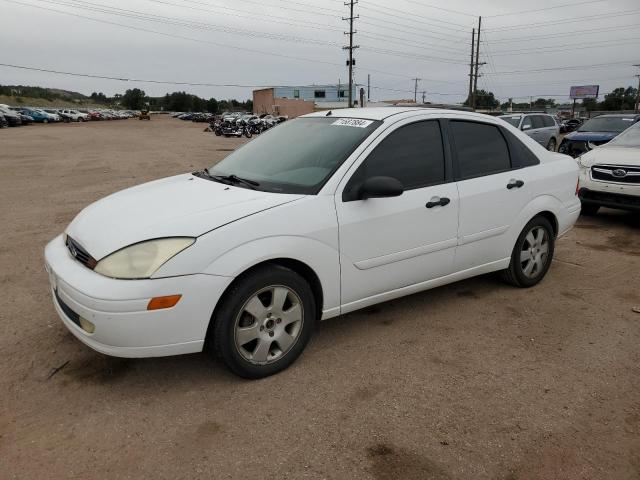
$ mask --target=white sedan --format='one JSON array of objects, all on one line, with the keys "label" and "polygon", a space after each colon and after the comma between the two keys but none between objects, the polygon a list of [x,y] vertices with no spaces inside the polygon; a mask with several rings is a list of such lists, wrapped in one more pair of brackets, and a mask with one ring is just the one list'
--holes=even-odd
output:
[{"label": "white sedan", "polygon": [[300,355],[312,335],[317,322],[381,302],[489,272],[502,271],[505,279],[518,287],[532,287],[545,276],[553,258],[555,240],[571,228],[581,212],[577,194],[578,166],[570,157],[550,152],[504,121],[480,114],[444,110],[389,107],[314,113],[283,124],[241,147],[212,168],[162,179],[115,193],[83,209],[62,234],[46,245],[45,257],[55,308],[70,332],[96,351],[123,357],[150,357],[206,351],[216,352],[233,372],[246,378],[259,378],[285,369]]},{"label": "white sedan", "polygon": [[595,215],[601,206],[617,209],[633,211],[640,211],[640,123],[636,123],[611,141],[601,146],[593,146],[593,149],[582,155],[578,160],[581,168],[579,196],[582,202],[582,214]]}]

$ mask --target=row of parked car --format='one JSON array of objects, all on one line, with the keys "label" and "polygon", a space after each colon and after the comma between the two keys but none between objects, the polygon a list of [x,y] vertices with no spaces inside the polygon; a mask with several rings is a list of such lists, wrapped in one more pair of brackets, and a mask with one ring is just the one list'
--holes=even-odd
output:
[{"label": "row of parked car", "polygon": [[7,127],[14,127],[36,123],[51,123],[66,122],[64,123],[104,120],[126,119],[138,116],[139,112],[129,111],[119,111],[107,109],[94,110],[37,108],[33,107],[10,107],[4,104],[0,104],[0,128]]},{"label": "row of parked car", "polygon": [[607,143],[628,128],[640,120],[640,114],[612,114],[602,115],[586,120],[572,119],[559,123],[553,115],[539,113],[523,114],[502,115],[500,118],[521,130],[549,150],[569,155],[576,158],[600,145]]}]

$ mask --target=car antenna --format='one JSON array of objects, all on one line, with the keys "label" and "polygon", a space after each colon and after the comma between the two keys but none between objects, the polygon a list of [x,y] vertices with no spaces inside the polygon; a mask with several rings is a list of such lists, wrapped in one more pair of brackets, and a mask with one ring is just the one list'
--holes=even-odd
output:
[{"label": "car antenna", "polygon": [[330,109],[327,114],[324,116],[331,116],[332,115],[332,111]]}]

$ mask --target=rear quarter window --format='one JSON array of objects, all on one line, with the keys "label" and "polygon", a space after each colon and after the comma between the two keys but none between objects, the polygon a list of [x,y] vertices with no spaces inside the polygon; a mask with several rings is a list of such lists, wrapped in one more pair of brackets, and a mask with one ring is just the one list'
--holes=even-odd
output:
[{"label": "rear quarter window", "polygon": [[537,156],[519,139],[514,134],[503,128],[503,133],[508,142],[511,155],[511,159],[512,167],[515,169],[538,165],[540,162]]}]

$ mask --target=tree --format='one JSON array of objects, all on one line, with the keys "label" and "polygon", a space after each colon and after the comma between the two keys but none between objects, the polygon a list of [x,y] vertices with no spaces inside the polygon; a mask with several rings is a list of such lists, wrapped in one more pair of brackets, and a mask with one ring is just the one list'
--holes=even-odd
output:
[{"label": "tree", "polygon": [[[495,98],[493,92],[488,92],[484,90],[478,90],[477,93],[476,104],[476,108],[497,108],[501,103]],[[468,97],[463,104],[465,106],[470,106],[470,98]]]},{"label": "tree", "polygon": [[533,103],[534,108],[535,107],[542,108],[551,107],[555,106],[556,102],[554,99],[537,98]]},{"label": "tree", "polygon": [[605,95],[604,101],[599,104],[599,108],[602,110],[633,110],[635,107],[635,101],[637,93],[637,89],[632,87],[619,87]]},{"label": "tree", "polygon": [[218,113],[218,102],[215,98],[211,98],[207,101],[206,105],[206,109],[209,113],[213,113],[214,114]]},{"label": "tree", "polygon": [[123,106],[128,109],[135,110],[141,110],[145,105],[148,100],[144,91],[137,88],[126,90],[125,94],[121,97],[120,101]]},{"label": "tree", "polygon": [[598,103],[596,99],[592,98],[586,98],[582,100],[582,104],[584,108],[588,111],[593,111],[597,110],[598,106]]}]

